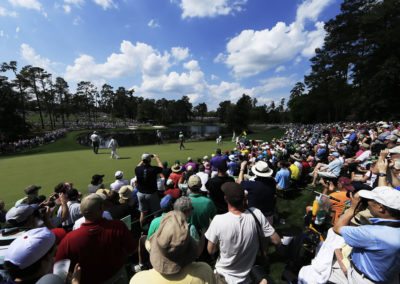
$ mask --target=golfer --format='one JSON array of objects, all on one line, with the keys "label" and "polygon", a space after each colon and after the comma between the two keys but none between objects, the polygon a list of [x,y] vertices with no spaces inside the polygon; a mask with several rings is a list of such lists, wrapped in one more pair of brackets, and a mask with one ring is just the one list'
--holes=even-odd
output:
[{"label": "golfer", "polygon": [[119,159],[119,156],[117,154],[117,149],[119,146],[117,140],[113,137],[115,136],[111,136],[111,139],[108,145],[108,148],[111,148],[111,157],[109,158],[114,159]]},{"label": "golfer", "polygon": [[183,145],[185,139],[184,135],[182,131],[180,131],[179,134],[179,139],[180,145],[179,147],[181,151],[183,149],[181,148],[185,149],[184,143]]},{"label": "golfer", "polygon": [[91,134],[90,139],[92,142],[93,151],[95,154],[99,154],[98,153],[100,142],[100,137],[97,133],[97,131],[94,131],[92,135]]}]

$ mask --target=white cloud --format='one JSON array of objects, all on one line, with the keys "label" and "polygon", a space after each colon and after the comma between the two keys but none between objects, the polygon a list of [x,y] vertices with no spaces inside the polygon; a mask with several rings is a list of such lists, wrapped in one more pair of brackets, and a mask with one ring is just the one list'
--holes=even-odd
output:
[{"label": "white cloud", "polygon": [[8,0],[13,6],[25,8],[27,9],[31,9],[35,10],[40,11],[42,10],[42,6],[40,2],[37,0]]},{"label": "white cloud", "polygon": [[6,9],[5,8],[0,6],[0,17],[7,17],[5,16],[13,17],[17,17],[17,13],[14,11],[10,11]]},{"label": "white cloud", "polygon": [[0,37],[4,37],[5,35],[4,31],[2,30],[0,30]]},{"label": "white cloud", "polygon": [[78,16],[74,18],[72,24],[76,26],[78,26],[83,23],[83,21],[81,17],[79,16]]},{"label": "white cloud", "polygon": [[93,2],[100,6],[105,10],[112,8],[116,8],[117,6],[114,2],[113,0],[93,0]]},{"label": "white cloud", "polygon": [[220,53],[214,60],[214,62],[223,62],[231,69],[234,76],[240,78],[252,76],[267,70],[278,67],[284,63],[294,59],[299,55],[306,57],[314,56],[315,48],[321,47],[324,41],[325,33],[322,22],[315,23],[315,29],[310,31],[305,29],[304,21],[307,19],[312,20],[316,20],[325,7],[333,1],[330,0],[306,0],[298,7],[296,21],[290,24],[279,22],[270,29],[258,30],[243,30],[240,34],[229,40],[226,46],[226,53]]},{"label": "white cloud", "polygon": [[44,69],[50,73],[55,73],[53,69],[53,68],[56,64],[49,59],[41,56],[38,54],[36,52],[32,47],[25,43],[21,44],[20,49],[21,57],[29,64],[35,67],[40,67]]},{"label": "white cloud", "polygon": [[153,28],[159,28],[160,26],[158,22],[154,19],[152,19],[148,22],[147,26],[148,24],[148,27]]},{"label": "white cloud", "polygon": [[171,53],[174,58],[178,61],[182,61],[186,59],[189,55],[189,49],[187,48],[178,47],[174,47],[171,49]]},{"label": "white cloud", "polygon": [[20,31],[20,27],[18,25],[16,28],[16,33],[19,33]]},{"label": "white cloud", "polygon": [[304,21],[308,19],[312,21],[316,21],[321,12],[330,4],[334,1],[332,0],[305,0],[297,9],[296,18],[296,22],[300,23],[304,23]]},{"label": "white cloud", "polygon": [[275,73],[279,73],[285,71],[286,69],[286,67],[282,65],[278,66],[275,70]]},{"label": "white cloud", "polygon": [[173,3],[178,3],[182,11],[182,15],[181,15],[183,19],[187,18],[191,18],[200,17],[198,18],[207,17],[214,17],[220,15],[225,15],[234,14],[235,12],[239,12],[243,10],[243,6],[247,3],[247,0],[193,0],[182,0],[178,1],[170,1]]},{"label": "white cloud", "polygon": [[64,12],[68,14],[71,12],[71,6],[69,5],[63,5]]},{"label": "white cloud", "polygon": [[85,4],[85,0],[64,0],[64,5],[62,6],[64,10],[65,13],[68,14],[72,11],[72,6],[79,7],[80,7]]}]

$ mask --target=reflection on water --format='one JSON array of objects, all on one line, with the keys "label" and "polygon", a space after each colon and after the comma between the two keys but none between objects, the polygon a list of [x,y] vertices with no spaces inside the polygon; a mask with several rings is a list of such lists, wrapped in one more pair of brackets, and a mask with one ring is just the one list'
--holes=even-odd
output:
[{"label": "reflection on water", "polygon": [[[232,134],[226,128],[215,125],[195,125],[193,126],[187,126],[171,127],[164,129],[160,129],[162,136],[163,142],[174,141],[178,141],[179,132],[182,131],[187,139],[202,140],[209,140],[216,139],[220,134],[224,137],[230,137]],[[156,129],[152,130],[128,130],[97,130],[102,139],[100,144],[100,148],[107,148],[112,134],[118,142],[120,146],[143,145],[157,143]],[[85,145],[92,145],[89,137],[93,132],[88,132],[80,135],[77,139],[78,143]]]}]

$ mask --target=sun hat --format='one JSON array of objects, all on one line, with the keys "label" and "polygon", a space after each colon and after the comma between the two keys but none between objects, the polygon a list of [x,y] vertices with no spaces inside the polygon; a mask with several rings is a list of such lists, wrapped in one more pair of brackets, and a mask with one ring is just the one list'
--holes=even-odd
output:
[{"label": "sun hat", "polygon": [[192,188],[200,189],[202,185],[202,183],[200,177],[196,175],[193,175],[189,177],[188,181],[188,185],[189,189],[194,189]]},{"label": "sun hat", "polygon": [[258,161],[253,167],[252,165],[251,171],[256,175],[262,177],[270,177],[273,173],[273,171],[270,167],[269,169],[268,163],[267,163],[264,161]]},{"label": "sun hat", "polygon": [[208,156],[204,156],[203,159],[204,160],[208,160],[210,158]]},{"label": "sun hat", "polygon": [[122,178],[124,173],[121,171],[119,170],[115,172],[115,178],[120,179]]},{"label": "sun hat", "polygon": [[108,189],[98,189],[95,194],[99,195],[103,200],[106,200],[109,195],[110,195],[111,191]]},{"label": "sun hat", "polygon": [[180,164],[175,164],[175,165],[171,167],[171,171],[177,173],[181,171],[182,170],[182,166],[178,165]]},{"label": "sun hat", "polygon": [[32,229],[25,232],[11,243],[6,252],[4,260],[8,261],[17,266],[21,269],[24,269],[32,265],[42,258],[52,248],[55,243],[56,239],[55,235],[46,227],[40,227],[42,228]]},{"label": "sun hat", "polygon": [[291,158],[295,160],[300,162],[301,160],[302,162],[302,159],[299,153],[295,153],[294,155],[290,155]]},{"label": "sun hat", "polygon": [[361,190],[358,192],[360,196],[366,199],[374,200],[375,201],[385,206],[396,210],[400,210],[400,191],[398,191],[390,187],[386,186],[379,186],[381,187],[377,187],[371,191],[363,190]]},{"label": "sun hat", "polygon": [[37,205],[20,204],[20,205],[11,208],[6,214],[6,221],[11,224],[15,224],[21,223],[27,220],[34,212],[38,207]]},{"label": "sun hat", "polygon": [[127,200],[131,198],[132,197],[133,187],[129,185],[124,185],[126,186],[122,186],[118,192],[119,194],[120,199]]},{"label": "sun hat", "polygon": [[61,277],[55,274],[46,274],[37,281],[36,284],[63,284],[66,282]]},{"label": "sun hat", "polygon": [[159,228],[156,232],[150,239],[151,246],[150,255],[150,261],[154,269],[158,272],[165,275],[170,275],[178,273],[182,268],[194,261],[197,257],[196,251],[198,250],[196,242],[190,237],[189,230],[189,226],[186,220],[186,216],[181,212],[173,210],[165,215],[162,220]]},{"label": "sun hat", "polygon": [[24,192],[28,195],[29,195],[36,193],[40,188],[41,190],[41,186],[33,185],[31,185],[27,187],[24,190]]},{"label": "sun hat", "polygon": [[234,182],[225,182],[221,187],[221,189],[224,193],[225,197],[228,202],[235,202],[244,200],[245,196],[244,190],[242,186],[241,185]]}]

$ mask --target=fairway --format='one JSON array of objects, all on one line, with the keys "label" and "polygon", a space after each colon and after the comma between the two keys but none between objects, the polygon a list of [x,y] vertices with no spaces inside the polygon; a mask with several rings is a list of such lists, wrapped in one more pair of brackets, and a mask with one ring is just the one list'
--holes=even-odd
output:
[{"label": "fairway", "polygon": [[[214,153],[217,146],[215,141],[191,142],[185,143],[186,150],[179,151],[179,143],[172,143],[168,144],[125,147],[118,148],[118,153],[121,159],[117,160],[110,160],[110,149],[100,149],[99,154],[95,155],[89,147],[85,147],[76,143],[75,138],[80,132],[69,132],[67,137],[57,141],[57,142],[34,149],[30,152],[13,156],[0,157],[0,198],[6,202],[6,207],[10,208],[15,201],[24,196],[23,189],[30,184],[42,185],[41,194],[47,195],[52,192],[55,185],[63,181],[71,181],[75,187],[84,194],[88,193],[87,188],[93,174],[105,174],[104,182],[106,186],[113,182],[115,171],[122,170],[125,174],[125,178],[130,179],[134,176],[134,168],[140,161],[141,153],[147,152],[159,155],[161,161],[168,161],[170,167],[177,159],[184,163],[189,156],[195,159]],[[273,129],[266,131],[258,132],[248,137],[269,141],[274,137],[280,137],[284,132],[279,129]],[[232,150],[236,146],[229,140],[224,140],[221,148],[225,150]]]}]

